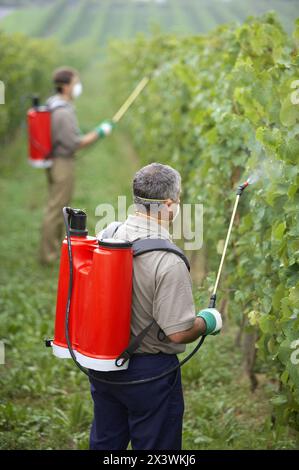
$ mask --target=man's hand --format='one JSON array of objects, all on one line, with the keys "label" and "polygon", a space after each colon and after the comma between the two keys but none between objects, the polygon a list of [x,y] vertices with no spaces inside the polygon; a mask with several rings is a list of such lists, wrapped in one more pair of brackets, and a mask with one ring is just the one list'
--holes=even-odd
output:
[{"label": "man's hand", "polygon": [[103,138],[111,133],[115,125],[112,121],[104,121],[92,131],[88,133],[83,136],[82,137],[80,141],[79,148],[83,148],[88,146],[95,142],[100,138]]},{"label": "man's hand", "polygon": [[220,313],[214,308],[208,308],[201,310],[196,316],[201,318],[205,321],[206,325],[206,330],[205,335],[215,335],[219,333],[222,327],[222,318]]},{"label": "man's hand", "polygon": [[101,139],[111,134],[112,130],[113,130],[114,124],[112,121],[105,121],[95,128],[95,131]]}]

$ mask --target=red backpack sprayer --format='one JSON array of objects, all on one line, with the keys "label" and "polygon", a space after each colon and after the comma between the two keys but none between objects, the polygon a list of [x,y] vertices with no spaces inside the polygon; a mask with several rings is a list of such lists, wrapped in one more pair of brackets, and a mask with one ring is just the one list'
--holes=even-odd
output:
[{"label": "red backpack sprayer", "polygon": [[52,149],[51,128],[51,113],[47,106],[40,106],[38,95],[32,98],[32,107],[28,110],[27,115],[28,143],[28,155],[29,153],[28,161],[30,165],[36,168],[49,168],[52,164],[51,153]]},{"label": "red backpack sprayer", "polygon": [[[27,115],[28,145],[28,161],[30,165],[36,168],[47,168],[52,166],[52,151],[53,149],[51,131],[51,115],[57,109],[65,105],[61,103],[52,109],[44,105],[40,105],[38,96],[34,96],[32,99],[32,107],[28,110]],[[113,124],[117,124],[149,82],[149,78],[144,77],[137,86],[132,93],[111,120]]]},{"label": "red backpack sprayer", "polygon": [[[149,382],[163,377],[173,372],[190,360],[200,348],[206,337],[202,336],[193,351],[177,365],[157,376],[139,380],[127,381],[110,381],[96,376],[88,369],[103,371],[119,370],[128,368],[128,360],[137,348],[152,324],[148,325],[141,333],[130,342],[133,256],[139,256],[149,251],[160,250],[174,252],[184,260],[189,269],[189,264],[181,250],[168,240],[156,239],[140,239],[132,243],[127,241],[110,238],[100,240],[89,236],[86,227],[86,215],[82,210],[64,207],[63,214],[66,231],[66,237],[62,245],[56,309],[55,332],[53,340],[46,340],[46,346],[51,347],[55,356],[62,358],[72,358],[78,368],[88,376],[100,382],[118,384],[136,384]],[[208,308],[215,308],[217,290],[240,197],[246,187],[250,184],[250,179],[238,187],[236,198],[215,283]]]}]

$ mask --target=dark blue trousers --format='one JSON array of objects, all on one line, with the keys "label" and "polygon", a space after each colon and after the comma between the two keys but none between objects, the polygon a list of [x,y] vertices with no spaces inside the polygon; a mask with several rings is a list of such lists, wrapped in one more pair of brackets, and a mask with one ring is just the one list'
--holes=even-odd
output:
[{"label": "dark blue trousers", "polygon": [[[146,384],[128,385],[104,384],[90,378],[92,396],[94,403],[94,417],[90,434],[90,450],[125,450],[131,440],[132,450],[180,450],[182,443],[182,428],[184,405],[180,368],[165,377]],[[131,358],[128,369],[123,371],[103,372],[90,371],[95,375],[109,380],[122,381],[136,380],[155,376],[178,364],[178,357],[174,355],[160,353],[151,355],[136,355]]]}]

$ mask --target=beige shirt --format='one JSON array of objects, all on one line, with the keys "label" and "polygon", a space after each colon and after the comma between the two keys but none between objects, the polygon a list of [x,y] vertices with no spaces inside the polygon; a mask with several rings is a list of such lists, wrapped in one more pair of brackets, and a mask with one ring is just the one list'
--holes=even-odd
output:
[{"label": "beige shirt", "polygon": [[66,158],[73,157],[79,146],[81,138],[74,107],[72,103],[64,100],[58,95],[54,95],[47,100],[47,104],[52,111],[51,118],[51,128],[53,151],[53,157],[64,157]]},{"label": "beige shirt", "polygon": [[[149,331],[136,352],[141,353],[156,353],[163,352],[171,355],[185,351],[185,345],[172,343],[167,337],[161,342],[157,337],[160,328],[168,335],[189,329],[193,326],[195,318],[195,309],[192,292],[192,281],[188,270],[183,260],[173,253],[160,251],[153,251],[134,258],[133,267],[133,288],[131,334],[136,337],[154,318],[156,322]],[[114,238],[133,241],[139,238],[159,238],[171,239],[169,232],[154,220],[141,215],[129,215],[125,223],[120,226],[115,234]]]}]

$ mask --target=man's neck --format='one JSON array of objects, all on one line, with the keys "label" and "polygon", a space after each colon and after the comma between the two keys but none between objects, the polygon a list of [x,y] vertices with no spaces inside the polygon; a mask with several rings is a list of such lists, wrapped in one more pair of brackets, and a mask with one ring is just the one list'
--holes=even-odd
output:
[{"label": "man's neck", "polygon": [[73,100],[72,99],[69,95],[61,93],[58,93],[58,94],[61,99],[69,102]]},{"label": "man's neck", "polygon": [[138,216],[141,216],[154,221],[158,224],[166,228],[168,228],[169,222],[165,220],[157,218],[158,217],[151,216],[142,212],[137,211],[134,213]]}]

